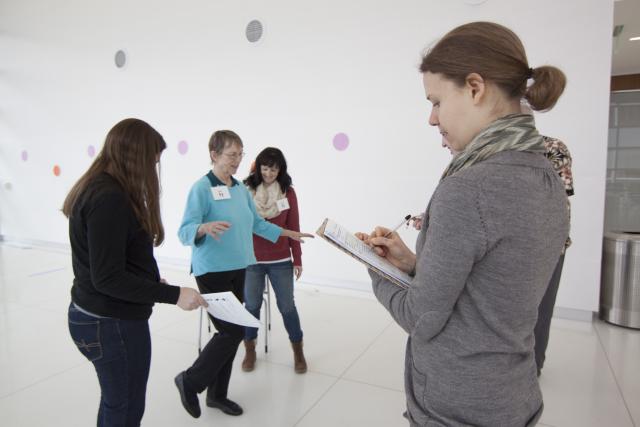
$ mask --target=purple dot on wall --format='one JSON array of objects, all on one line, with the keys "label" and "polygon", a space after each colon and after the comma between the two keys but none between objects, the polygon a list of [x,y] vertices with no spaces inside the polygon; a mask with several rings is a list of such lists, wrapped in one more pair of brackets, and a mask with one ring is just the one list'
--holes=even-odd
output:
[{"label": "purple dot on wall", "polygon": [[89,157],[93,158],[95,155],[95,147],[93,145],[89,145],[87,151]]},{"label": "purple dot on wall", "polygon": [[26,162],[28,159],[28,152],[25,150],[24,149],[21,153],[21,155],[22,161]]},{"label": "purple dot on wall", "polygon": [[333,141],[334,148],[337,150],[342,151],[346,150],[349,145],[349,140],[348,136],[344,133],[339,133],[334,136]]},{"label": "purple dot on wall", "polygon": [[183,140],[184,141],[180,141],[178,145],[178,152],[183,155],[184,155],[187,153],[188,149],[188,142]]}]

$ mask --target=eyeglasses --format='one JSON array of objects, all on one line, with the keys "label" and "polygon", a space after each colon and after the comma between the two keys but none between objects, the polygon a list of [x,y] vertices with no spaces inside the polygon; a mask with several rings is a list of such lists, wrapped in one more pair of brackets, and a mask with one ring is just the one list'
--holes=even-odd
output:
[{"label": "eyeglasses", "polygon": [[246,153],[244,152],[240,152],[242,153],[231,153],[233,154],[227,153],[221,153],[225,156],[233,160],[235,160],[242,159],[245,155]]}]

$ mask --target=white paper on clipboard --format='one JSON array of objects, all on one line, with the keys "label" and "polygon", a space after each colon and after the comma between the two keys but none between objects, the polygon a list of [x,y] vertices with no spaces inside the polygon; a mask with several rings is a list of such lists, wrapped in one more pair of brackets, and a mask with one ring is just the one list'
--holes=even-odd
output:
[{"label": "white paper on clipboard", "polygon": [[317,230],[317,234],[352,257],[400,287],[404,289],[408,289],[412,280],[410,276],[393,265],[387,260],[378,255],[367,245],[346,229],[335,222],[327,218],[323,222],[319,229]]}]

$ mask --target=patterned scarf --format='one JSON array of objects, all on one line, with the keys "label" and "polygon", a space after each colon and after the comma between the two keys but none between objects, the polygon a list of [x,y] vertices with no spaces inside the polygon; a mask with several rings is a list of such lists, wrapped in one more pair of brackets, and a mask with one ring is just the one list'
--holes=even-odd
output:
[{"label": "patterned scarf", "polygon": [[496,120],[483,130],[467,145],[465,149],[453,158],[443,174],[441,180],[476,163],[484,160],[499,152],[506,151],[525,151],[543,154],[545,150],[543,138],[536,129],[533,116],[525,114],[511,114]]},{"label": "patterned scarf", "polygon": [[266,219],[274,218],[280,214],[277,204],[277,201],[286,197],[285,196],[278,182],[275,182],[266,188],[263,183],[259,184],[254,192],[252,190],[254,202],[256,206],[256,209],[260,216]]}]

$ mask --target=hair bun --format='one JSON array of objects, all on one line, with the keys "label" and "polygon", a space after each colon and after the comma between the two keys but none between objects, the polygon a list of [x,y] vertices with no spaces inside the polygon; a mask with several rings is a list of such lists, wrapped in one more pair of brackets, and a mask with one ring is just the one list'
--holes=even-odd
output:
[{"label": "hair bun", "polygon": [[535,68],[530,68],[533,83],[527,89],[524,97],[534,111],[542,111],[551,109],[554,106],[566,87],[566,75],[559,69],[552,66],[542,66]]}]

